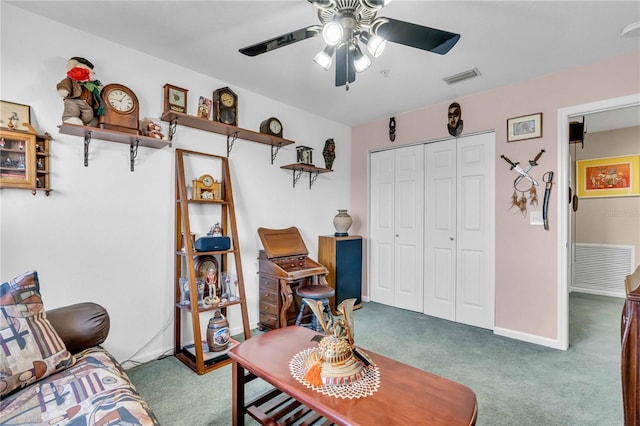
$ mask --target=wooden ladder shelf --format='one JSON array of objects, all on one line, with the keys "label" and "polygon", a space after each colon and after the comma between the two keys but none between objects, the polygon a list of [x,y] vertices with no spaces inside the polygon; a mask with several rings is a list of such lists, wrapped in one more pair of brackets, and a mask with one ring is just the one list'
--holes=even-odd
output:
[{"label": "wooden ladder shelf", "polygon": [[[206,328],[203,334],[201,326],[201,314],[207,312],[212,314],[219,309],[226,318],[227,309],[234,306],[240,306],[245,341],[251,337],[248,316],[241,257],[228,158],[210,154],[176,148],[175,167],[176,179],[175,276],[174,355],[198,374],[202,375],[230,363],[230,359],[224,353],[212,360],[205,360],[205,352],[200,342],[206,340]],[[215,256],[220,259],[218,275],[227,271],[229,257],[233,255],[233,263],[238,284],[237,289],[239,300],[208,306],[200,304],[197,286],[197,280],[201,278],[195,268],[197,256]],[[222,224],[223,235],[231,237],[231,245],[228,250],[200,252],[195,250],[191,241],[190,205],[193,209],[197,206],[199,213],[208,208],[216,211],[212,216],[212,224],[218,222]],[[191,157],[202,168],[202,164],[213,165],[205,171],[221,179],[221,199],[190,199],[187,189],[187,181],[185,177],[185,157]],[[193,333],[193,341],[185,342],[194,344],[195,357],[186,351],[182,335],[182,321],[184,317],[190,317]],[[183,304],[180,281],[184,276],[189,280],[189,302]],[[182,274],[186,264],[186,275]],[[218,173],[211,171],[216,169]]]}]

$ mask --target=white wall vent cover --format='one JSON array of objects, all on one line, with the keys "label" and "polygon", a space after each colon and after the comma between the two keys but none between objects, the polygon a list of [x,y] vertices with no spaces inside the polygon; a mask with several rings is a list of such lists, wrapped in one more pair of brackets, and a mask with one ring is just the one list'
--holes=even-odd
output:
[{"label": "white wall vent cover", "polygon": [[635,257],[635,245],[614,245],[598,244],[576,243],[574,247],[574,273],[571,291],[575,291],[617,297],[626,297],[625,286],[625,277],[633,272]]},{"label": "white wall vent cover", "polygon": [[474,67],[474,68],[452,75],[442,78],[446,83],[450,85],[464,80],[476,77],[481,75],[478,69]]}]

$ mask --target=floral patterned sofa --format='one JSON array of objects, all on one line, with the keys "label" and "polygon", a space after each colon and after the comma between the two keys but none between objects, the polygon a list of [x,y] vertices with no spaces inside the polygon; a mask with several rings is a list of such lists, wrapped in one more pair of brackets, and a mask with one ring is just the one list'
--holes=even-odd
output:
[{"label": "floral patterned sofa", "polygon": [[146,403],[137,392],[122,367],[100,344],[106,340],[110,326],[108,314],[104,308],[94,303],[81,303],[44,312],[37,273],[31,271],[0,285],[0,401],[0,425],[70,425],[74,426],[101,425],[159,425],[155,416]]}]

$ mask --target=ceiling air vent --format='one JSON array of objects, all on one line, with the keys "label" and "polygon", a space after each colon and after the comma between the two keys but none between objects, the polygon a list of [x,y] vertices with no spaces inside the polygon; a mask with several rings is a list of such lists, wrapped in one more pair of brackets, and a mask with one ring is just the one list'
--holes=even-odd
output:
[{"label": "ceiling air vent", "polygon": [[452,75],[442,78],[446,83],[450,85],[464,80],[476,77],[481,75],[478,69],[474,67],[474,68]]}]

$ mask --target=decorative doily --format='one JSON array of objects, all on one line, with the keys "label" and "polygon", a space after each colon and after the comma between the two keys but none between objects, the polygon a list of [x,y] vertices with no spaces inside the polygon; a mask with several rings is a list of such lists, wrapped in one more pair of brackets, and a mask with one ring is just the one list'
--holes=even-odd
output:
[{"label": "decorative doily", "polygon": [[311,385],[304,379],[305,369],[305,361],[315,350],[315,348],[308,348],[293,356],[289,363],[289,369],[293,377],[308,388],[328,396],[338,397],[344,399],[354,399],[366,397],[371,395],[377,391],[380,385],[380,378],[378,366],[373,364],[366,368],[364,377],[349,384],[328,386],[326,385],[320,387]]}]

